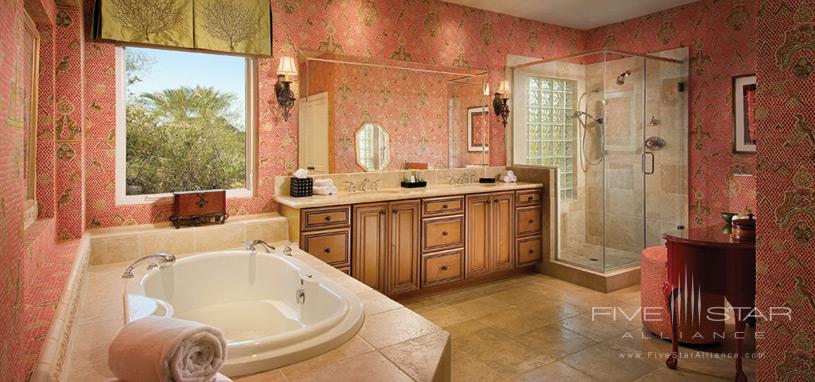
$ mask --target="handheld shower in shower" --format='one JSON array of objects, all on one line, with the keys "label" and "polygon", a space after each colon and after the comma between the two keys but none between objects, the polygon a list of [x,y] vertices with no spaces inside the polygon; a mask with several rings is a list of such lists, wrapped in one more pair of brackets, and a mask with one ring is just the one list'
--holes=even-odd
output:
[{"label": "handheld shower in shower", "polygon": [[[598,94],[600,90],[595,89],[585,92],[580,96],[573,117],[577,119],[582,130],[579,149],[580,153],[580,161],[581,169],[586,173],[591,165],[596,165],[602,162],[604,155],[601,155],[599,161],[593,161],[586,156],[586,142],[589,119],[596,123],[599,129],[602,151],[605,152],[605,142],[604,119],[603,117],[595,117],[588,113],[588,109],[589,97],[593,94]],[[586,102],[582,111],[581,112],[580,107],[583,103],[584,98],[586,98]]]},{"label": "handheld shower in shower", "polygon": [[622,73],[618,76],[616,80],[616,84],[620,86],[624,85],[625,82],[627,77],[631,75],[631,71],[630,70],[626,70],[626,71]]}]

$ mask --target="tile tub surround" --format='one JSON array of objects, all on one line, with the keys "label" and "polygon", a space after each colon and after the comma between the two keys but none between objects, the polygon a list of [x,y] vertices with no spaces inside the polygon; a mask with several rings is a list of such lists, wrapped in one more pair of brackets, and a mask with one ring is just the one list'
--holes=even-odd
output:
[{"label": "tile tub surround", "polygon": [[[292,255],[357,295],[362,300],[366,315],[365,322],[357,335],[341,346],[317,357],[270,371],[234,379],[238,381],[352,380],[359,381],[449,381],[451,357],[450,336],[446,331],[410,310],[308,254],[297,249]],[[71,381],[101,381],[113,377],[107,367],[107,349],[112,339],[121,327],[121,274],[126,262],[91,266],[81,298],[67,365],[61,379]]]},{"label": "tile tub surround", "polygon": [[177,229],[166,223],[161,224],[97,229],[89,231],[91,239],[91,264],[96,265],[131,261],[141,257],[158,252],[168,252],[175,255],[180,255],[227,249],[240,247],[242,241],[259,239],[270,243],[287,241],[288,224],[287,219],[275,213],[252,215],[231,218],[224,224],[203,225],[196,227],[182,227]]}]

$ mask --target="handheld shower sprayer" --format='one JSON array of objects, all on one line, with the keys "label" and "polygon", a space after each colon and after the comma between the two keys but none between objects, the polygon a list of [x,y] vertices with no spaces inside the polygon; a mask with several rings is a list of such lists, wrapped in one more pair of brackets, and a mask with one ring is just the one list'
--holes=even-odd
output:
[{"label": "handheld shower sprayer", "polygon": [[622,73],[618,76],[616,80],[616,84],[620,86],[624,85],[625,82],[627,77],[631,75],[631,71],[630,70],[626,70],[626,71]]}]

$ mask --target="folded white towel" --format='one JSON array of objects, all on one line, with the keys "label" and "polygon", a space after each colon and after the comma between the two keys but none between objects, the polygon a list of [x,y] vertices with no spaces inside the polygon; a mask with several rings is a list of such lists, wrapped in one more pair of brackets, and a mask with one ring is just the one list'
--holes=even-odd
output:
[{"label": "folded white towel", "polygon": [[308,171],[305,169],[300,168],[293,173],[293,176],[297,178],[304,179],[308,177]]},{"label": "folded white towel", "polygon": [[517,182],[517,177],[513,175],[505,175],[502,177],[502,181],[506,183],[513,183]]},{"label": "folded white towel", "polygon": [[313,189],[313,194],[318,195],[334,195],[338,192],[337,187],[333,186],[314,186]]},{"label": "folded white towel", "polygon": [[150,316],[131,322],[120,330],[108,349],[108,367],[119,380],[131,382],[185,382],[189,381],[204,382],[229,380],[218,373],[226,358],[226,342],[221,331],[213,327],[196,322],[167,317]]},{"label": "folded white towel", "polygon": [[333,179],[329,178],[322,178],[320,179],[315,179],[313,183],[314,187],[319,187],[334,186],[334,183]]}]

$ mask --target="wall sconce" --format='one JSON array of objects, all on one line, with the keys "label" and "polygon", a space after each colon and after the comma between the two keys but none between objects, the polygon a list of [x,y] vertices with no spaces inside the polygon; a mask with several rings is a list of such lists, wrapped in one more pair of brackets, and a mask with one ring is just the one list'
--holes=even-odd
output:
[{"label": "wall sconce", "polygon": [[293,77],[298,75],[295,59],[289,56],[283,56],[280,60],[277,72],[278,79],[275,85],[275,90],[277,102],[283,109],[283,117],[284,121],[288,121],[289,117],[289,111],[293,106],[296,99],[294,93],[291,88],[291,84],[293,81]]},{"label": "wall sconce", "polygon": [[509,82],[506,80],[502,80],[499,85],[498,89],[494,96],[493,104],[494,112],[501,117],[504,127],[506,127],[508,118],[510,113],[509,107],[507,103],[511,93]]}]

